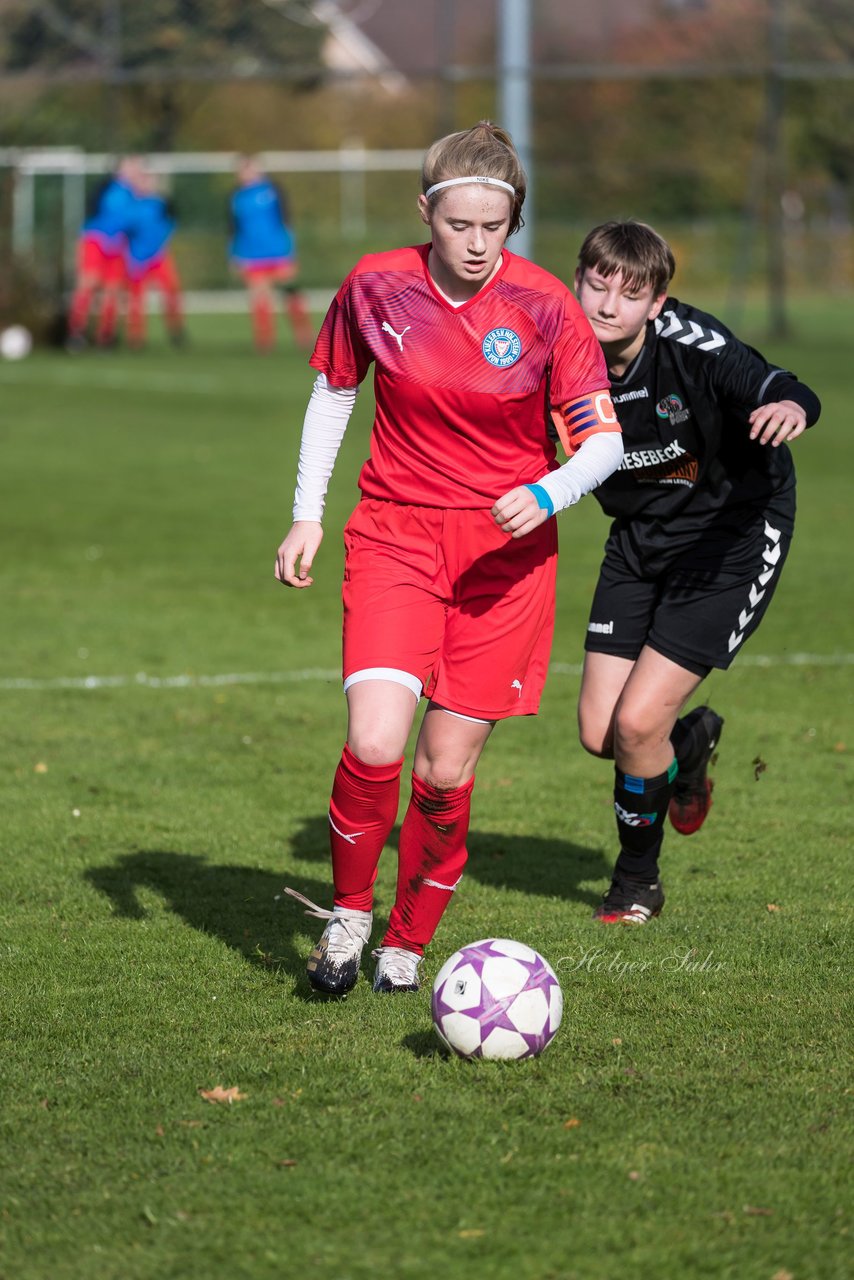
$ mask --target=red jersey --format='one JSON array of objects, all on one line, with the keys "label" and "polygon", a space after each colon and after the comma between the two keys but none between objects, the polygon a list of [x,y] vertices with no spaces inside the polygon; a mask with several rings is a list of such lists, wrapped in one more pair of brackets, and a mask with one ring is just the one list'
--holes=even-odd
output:
[{"label": "red jersey", "polygon": [[361,384],[373,362],[376,409],[370,456],[360,472],[359,487],[365,497],[415,505],[458,509],[491,507],[497,498],[518,485],[533,483],[558,465],[549,426],[549,407],[610,386],[602,351],[589,323],[571,292],[554,276],[504,248],[500,268],[491,281],[466,303],[455,307],[437,289],[427,269],[429,244],[365,256],[344,281],[327,313],[310,363],[335,387]]}]

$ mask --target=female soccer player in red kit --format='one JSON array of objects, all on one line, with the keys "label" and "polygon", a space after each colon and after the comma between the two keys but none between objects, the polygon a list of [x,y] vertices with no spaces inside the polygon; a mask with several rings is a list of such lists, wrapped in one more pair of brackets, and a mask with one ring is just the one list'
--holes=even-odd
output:
[{"label": "female soccer player in red kit", "polygon": [[[306,588],[321,539],[325,491],[357,391],[373,363],[376,406],[370,454],[359,476],[361,498],[345,529],[343,670],[349,729],[334,781],[329,816],[334,892],[333,912],[305,903],[327,925],[307,964],[314,989],[340,995],[353,988],[371,931],[373,887],[381,852],[396,819],[404,749],[422,693],[429,698],[414,752],[411,798],[401,827],[396,898],[377,957],[374,991],[417,991],[419,962],[463,873],[474,769],[497,720],[537,711],[549,661],[554,615],[557,530],[552,517],[598,485],[620,464],[623,449],[600,347],[576,300],[562,282],[504,247],[520,225],[527,180],[509,136],[487,121],[437,141],[426,154],[418,207],[431,243],[365,256],[347,277],[329,309],[310,362],[318,371],[303,430],[292,528],[277,552],[276,578],[292,588]],[[548,418],[552,417],[570,456],[560,468]]]}]

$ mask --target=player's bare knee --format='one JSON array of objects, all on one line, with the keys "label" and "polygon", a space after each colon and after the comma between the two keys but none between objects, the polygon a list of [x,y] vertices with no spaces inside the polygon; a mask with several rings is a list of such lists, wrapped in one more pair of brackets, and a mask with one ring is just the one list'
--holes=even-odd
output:
[{"label": "player's bare knee", "polygon": [[581,729],[579,735],[580,742],[584,750],[596,758],[607,759],[613,759],[613,740],[611,734],[594,733]]},{"label": "player's bare knee", "polygon": [[644,714],[642,709],[630,707],[618,707],[614,723],[614,740],[621,752],[635,752],[660,745],[666,735],[657,723],[652,723],[649,716]]},{"label": "player's bare knee", "polygon": [[356,734],[351,733],[348,739],[348,746],[353,755],[364,764],[371,766],[382,766],[391,764],[400,759],[403,750],[398,742],[385,735],[368,733]]},{"label": "player's bare knee", "polygon": [[439,792],[450,792],[464,785],[471,777],[473,771],[464,766],[458,769],[428,767],[422,775],[422,780]]},{"label": "player's bare knee", "polygon": [[584,750],[595,757],[605,759],[613,759],[613,735],[610,723],[604,726],[599,719],[586,715],[582,708],[579,713],[579,740]]}]

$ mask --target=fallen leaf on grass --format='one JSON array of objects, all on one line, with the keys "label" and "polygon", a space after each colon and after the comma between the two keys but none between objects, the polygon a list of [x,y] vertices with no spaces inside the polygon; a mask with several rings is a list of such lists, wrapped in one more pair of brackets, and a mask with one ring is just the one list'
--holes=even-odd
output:
[{"label": "fallen leaf on grass", "polygon": [[470,1239],[483,1237],[485,1234],[485,1230],[481,1229],[466,1229],[458,1232],[459,1238],[466,1239]]},{"label": "fallen leaf on grass", "polygon": [[240,1092],[237,1086],[226,1088],[219,1085],[210,1090],[199,1089],[198,1091],[201,1097],[213,1104],[230,1104],[235,1101],[245,1099],[247,1095]]},{"label": "fallen leaf on grass", "polygon": [[296,1167],[298,1162],[294,1159],[286,1159],[278,1161],[278,1167],[283,1168],[289,1168]]},{"label": "fallen leaf on grass", "polygon": [[771,1280],[795,1280],[793,1273],[792,1273],[787,1270],[778,1270],[771,1278]]},{"label": "fallen leaf on grass", "polygon": [[768,912],[779,912],[780,908],[778,904],[772,903],[766,904],[766,908]]},{"label": "fallen leaf on grass", "polygon": [[44,762],[37,762],[34,767],[34,772],[36,773],[43,774],[48,772],[48,765]]},{"label": "fallen leaf on grass", "polygon": [[572,1117],[566,1120],[563,1127],[566,1129],[573,1129],[581,1126],[581,1120],[576,1117]]},{"label": "fallen leaf on grass", "polygon": [[834,744],[833,750],[838,753],[843,753],[847,751],[846,744],[840,741]]},{"label": "fallen leaf on grass", "polygon": [[773,1216],[774,1211],[769,1208],[747,1205],[743,1205],[743,1213],[750,1216]]},{"label": "fallen leaf on grass", "polygon": [[205,1123],[200,1120],[194,1119],[189,1120],[182,1120],[178,1122],[182,1127],[195,1128],[203,1127]]},{"label": "fallen leaf on grass", "polygon": [[640,1174],[637,1170],[633,1170],[628,1173],[629,1180],[636,1181],[640,1180]]},{"label": "fallen leaf on grass", "polygon": [[163,1137],[165,1133],[164,1128],[162,1124],[158,1124],[155,1129],[155,1135],[159,1137]]},{"label": "fallen leaf on grass", "polygon": [[272,1105],[276,1107],[282,1107],[286,1105],[285,1100],[280,1097],[275,1097],[272,1101]]}]

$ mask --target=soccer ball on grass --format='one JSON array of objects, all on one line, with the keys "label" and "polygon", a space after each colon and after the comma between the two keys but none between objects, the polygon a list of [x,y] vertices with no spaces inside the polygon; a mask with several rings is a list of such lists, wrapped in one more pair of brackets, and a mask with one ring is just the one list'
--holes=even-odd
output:
[{"label": "soccer ball on grass", "polygon": [[482,940],[461,948],[446,961],[435,978],[432,993],[432,1013],[434,1026],[442,1042],[461,1057],[519,1059],[537,1056],[549,1045],[557,1031],[562,1018],[563,996],[556,974],[543,957],[529,946],[512,940],[495,938]]},{"label": "soccer ball on grass", "polygon": [[29,355],[33,344],[32,336],[29,330],[22,325],[16,324],[0,330],[0,357],[7,360],[20,360]]}]

